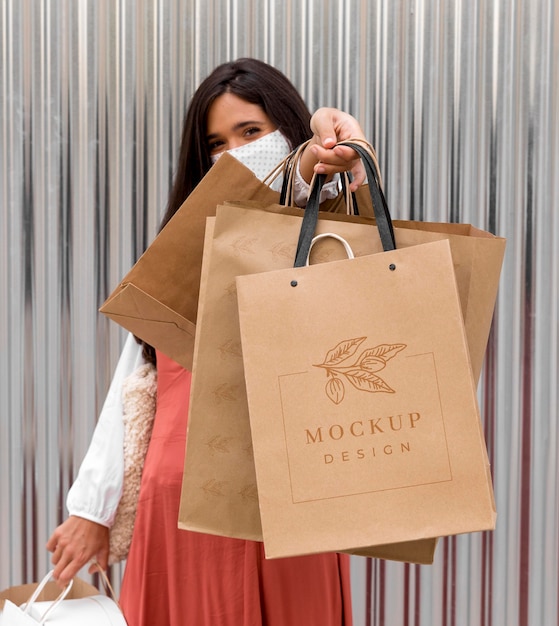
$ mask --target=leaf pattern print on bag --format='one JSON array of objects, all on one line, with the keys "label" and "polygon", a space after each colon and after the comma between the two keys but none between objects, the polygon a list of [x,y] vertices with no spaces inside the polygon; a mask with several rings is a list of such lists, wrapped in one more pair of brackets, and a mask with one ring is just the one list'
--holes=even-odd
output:
[{"label": "leaf pattern print on bag", "polygon": [[343,379],[349,382],[358,390],[373,393],[381,392],[394,393],[393,389],[377,373],[386,367],[387,362],[406,347],[406,344],[381,344],[373,348],[366,349],[362,352],[354,363],[350,365],[344,364],[357,350],[368,337],[359,337],[342,341],[328,351],[323,363],[313,366],[325,369],[328,379],[325,389],[326,393],[330,400],[336,404],[340,404],[345,396],[345,388]]}]

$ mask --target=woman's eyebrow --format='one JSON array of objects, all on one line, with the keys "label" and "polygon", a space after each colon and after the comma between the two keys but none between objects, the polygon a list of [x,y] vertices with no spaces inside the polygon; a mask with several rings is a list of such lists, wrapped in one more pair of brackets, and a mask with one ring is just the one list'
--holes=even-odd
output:
[{"label": "woman's eyebrow", "polygon": [[[261,119],[260,121],[256,120],[250,120],[237,123],[232,129],[235,132],[244,128],[248,126],[255,125],[261,125],[264,123]],[[207,134],[206,139],[209,140],[213,140],[221,135],[218,133]]]}]

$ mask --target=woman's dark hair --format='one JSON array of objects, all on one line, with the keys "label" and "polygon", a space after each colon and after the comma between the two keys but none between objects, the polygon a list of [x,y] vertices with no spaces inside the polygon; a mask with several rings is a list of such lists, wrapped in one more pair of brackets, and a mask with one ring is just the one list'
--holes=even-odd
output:
[{"label": "woman's dark hair", "polygon": [[[286,138],[292,149],[299,145],[311,137],[310,122],[311,114],[297,90],[283,73],[264,62],[249,57],[219,65],[200,85],[193,96],[185,117],[177,166],[165,213],[161,222],[160,230],[166,225],[211,167],[210,149],[206,140],[208,111],[215,100],[225,93],[231,93],[248,102],[260,106],[274,124]],[[155,363],[155,353],[152,347],[143,342],[144,356],[149,360]]]}]

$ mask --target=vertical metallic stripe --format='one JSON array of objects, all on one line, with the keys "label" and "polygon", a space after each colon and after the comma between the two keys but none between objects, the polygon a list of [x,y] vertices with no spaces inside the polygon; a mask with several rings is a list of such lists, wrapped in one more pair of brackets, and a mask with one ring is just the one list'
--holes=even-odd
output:
[{"label": "vertical metallic stripe", "polygon": [[[559,92],[559,6],[556,0],[482,0],[118,0],[0,0],[0,349],[0,588],[40,577],[49,567],[44,542],[64,513],[64,498],[88,443],[125,333],[95,311],[153,237],[164,206],[177,156],[182,118],[193,89],[217,63],[239,56],[254,56],[273,63],[293,80],[310,106],[340,106],[357,116],[377,148],[394,216],[413,219],[469,222],[507,237],[508,246],[498,303],[479,394],[495,486],[498,515],[497,532],[441,540],[433,567],[352,560],[356,624],[432,626],[559,624],[559,434],[557,426],[559,374]],[[121,569],[113,568],[117,587]]]}]

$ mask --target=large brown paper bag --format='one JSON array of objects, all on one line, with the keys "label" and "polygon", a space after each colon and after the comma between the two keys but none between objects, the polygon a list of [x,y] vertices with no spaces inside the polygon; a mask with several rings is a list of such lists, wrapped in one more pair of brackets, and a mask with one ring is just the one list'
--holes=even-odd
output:
[{"label": "large brown paper bag", "polygon": [[236,277],[244,365],[265,550],[268,558],[341,550],[491,529],[495,526],[495,511],[484,443],[480,435],[478,407],[449,243],[445,240],[344,261]]}]

